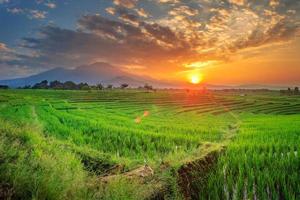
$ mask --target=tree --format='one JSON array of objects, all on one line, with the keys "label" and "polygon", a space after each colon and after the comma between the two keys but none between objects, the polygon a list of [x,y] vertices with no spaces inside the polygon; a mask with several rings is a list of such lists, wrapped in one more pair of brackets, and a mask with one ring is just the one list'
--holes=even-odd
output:
[{"label": "tree", "polygon": [[40,83],[36,83],[32,88],[33,89],[47,89],[48,87],[48,81],[46,80],[41,81]]},{"label": "tree", "polygon": [[9,89],[9,86],[5,85],[0,85],[0,89]]},{"label": "tree", "polygon": [[83,90],[89,90],[90,88],[90,86],[86,83],[80,83],[77,85],[78,89]]},{"label": "tree", "polygon": [[113,85],[109,84],[111,85],[107,85],[107,89],[113,89]]},{"label": "tree", "polygon": [[49,87],[52,89],[63,89],[64,88],[64,84],[59,81],[55,80],[55,81],[50,82]]},{"label": "tree", "polygon": [[295,95],[298,95],[299,93],[299,88],[297,87],[295,87],[294,92]]},{"label": "tree", "polygon": [[78,89],[77,85],[73,82],[71,81],[67,81],[63,84],[63,88],[67,90],[74,90]]},{"label": "tree", "polygon": [[292,88],[288,88],[287,92],[289,96],[292,92],[291,89]]},{"label": "tree", "polygon": [[104,87],[100,82],[98,85],[97,83],[96,89],[101,90],[105,89],[104,88]]},{"label": "tree", "polygon": [[124,89],[128,87],[129,85],[125,83],[124,83],[122,84],[121,85],[121,89]]},{"label": "tree", "polygon": [[21,89],[31,89],[31,85],[26,85]]},{"label": "tree", "polygon": [[151,85],[145,84],[144,87],[144,89],[149,90],[153,90],[153,87]]}]

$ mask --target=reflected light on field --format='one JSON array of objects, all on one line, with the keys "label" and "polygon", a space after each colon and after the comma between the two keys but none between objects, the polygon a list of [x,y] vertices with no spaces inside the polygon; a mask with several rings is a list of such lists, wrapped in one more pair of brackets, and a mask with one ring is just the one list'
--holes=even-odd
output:
[{"label": "reflected light on field", "polygon": [[143,117],[145,117],[149,116],[150,112],[146,110],[143,115]]},{"label": "reflected light on field", "polygon": [[138,124],[141,123],[141,117],[137,116],[139,117],[136,117],[135,122],[136,123]]},{"label": "reflected light on field", "polygon": [[135,123],[139,124],[140,123],[142,122],[142,118],[148,117],[150,114],[151,113],[147,110],[145,110],[142,116],[139,116],[135,118]]}]

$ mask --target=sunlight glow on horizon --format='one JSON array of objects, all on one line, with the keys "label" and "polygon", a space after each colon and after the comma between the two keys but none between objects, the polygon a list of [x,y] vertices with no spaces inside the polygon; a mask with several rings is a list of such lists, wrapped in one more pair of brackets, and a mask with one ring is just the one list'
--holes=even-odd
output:
[{"label": "sunlight glow on horizon", "polygon": [[195,84],[195,85],[201,83],[203,80],[203,75],[199,73],[194,74],[190,75],[189,79],[190,83]]},{"label": "sunlight glow on horizon", "polygon": [[189,68],[203,68],[212,66],[217,64],[218,62],[214,60],[208,60],[210,61],[199,62],[195,62],[187,64],[184,64],[184,67]]}]

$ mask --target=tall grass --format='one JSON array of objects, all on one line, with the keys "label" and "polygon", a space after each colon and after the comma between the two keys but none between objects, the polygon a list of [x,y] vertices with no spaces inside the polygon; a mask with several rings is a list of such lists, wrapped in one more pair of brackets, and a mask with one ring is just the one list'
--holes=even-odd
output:
[{"label": "tall grass", "polygon": [[[166,196],[172,199],[182,199],[176,180],[176,169],[185,163],[191,161],[223,146],[228,145],[225,152],[208,175],[208,181],[201,185],[200,199],[297,199],[297,191],[299,191],[299,154],[300,100],[293,97],[281,97],[276,92],[262,93],[251,93],[242,97],[237,93],[216,92],[212,94],[203,94],[195,92],[173,91],[160,91],[153,93],[132,90],[122,91],[92,91],[10,90],[0,92],[0,192],[6,190],[5,195],[14,199],[143,199],[156,190],[154,186],[159,181],[167,184],[169,192]],[[134,180],[130,181],[122,178],[103,184],[100,177],[106,174],[124,172],[146,164],[150,165],[155,171],[154,182],[142,183]],[[110,168],[121,166],[119,172],[111,172]],[[238,122],[241,124],[237,133],[234,125]]]},{"label": "tall grass", "polygon": [[35,131],[30,128],[25,126],[20,128],[16,127],[5,121],[1,120],[0,133],[0,175],[2,184],[7,183],[13,190],[8,195],[15,199],[66,199],[70,198],[75,199],[79,199],[87,193],[85,186],[86,173],[82,170],[82,166],[78,158],[77,158],[71,153],[62,151]]},{"label": "tall grass", "polygon": [[218,163],[216,168],[211,172],[209,181],[200,194],[200,198],[220,199],[298,199],[300,188],[300,161],[299,157],[300,143],[300,120],[299,116],[254,116],[244,116],[244,122],[241,127],[240,131],[236,138],[228,147],[225,154],[221,158]]}]

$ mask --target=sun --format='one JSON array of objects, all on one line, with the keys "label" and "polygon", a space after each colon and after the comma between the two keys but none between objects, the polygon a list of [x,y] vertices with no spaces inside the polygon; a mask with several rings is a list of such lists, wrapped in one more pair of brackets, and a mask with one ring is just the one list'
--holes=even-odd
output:
[{"label": "sun", "polygon": [[202,74],[196,73],[198,74],[192,74],[190,77],[190,81],[189,79],[190,83],[194,84],[198,84],[202,82],[203,78]]}]

